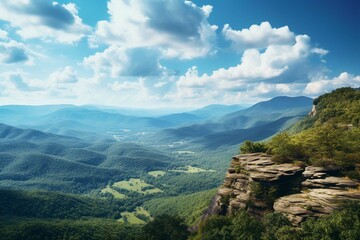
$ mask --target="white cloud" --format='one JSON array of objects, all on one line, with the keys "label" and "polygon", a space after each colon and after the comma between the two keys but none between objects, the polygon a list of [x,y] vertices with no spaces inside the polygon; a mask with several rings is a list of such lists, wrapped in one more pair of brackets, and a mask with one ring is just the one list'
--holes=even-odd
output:
[{"label": "white cloud", "polygon": [[29,52],[24,44],[12,40],[8,42],[0,42],[0,61],[1,63],[10,64],[24,62],[28,64],[32,64],[33,63],[33,59],[29,56],[28,52]]},{"label": "white cloud", "polygon": [[8,32],[4,31],[5,30],[0,29],[0,39],[7,39],[8,37]]},{"label": "white cloud", "polygon": [[224,27],[222,31],[225,38],[226,39],[231,41],[234,48],[240,51],[251,48],[262,49],[266,48],[270,45],[289,45],[293,44],[295,36],[294,33],[289,30],[288,25],[280,28],[272,28],[269,22],[263,22],[259,25],[253,25],[247,29],[237,30],[233,30],[227,23]]},{"label": "white cloud", "polygon": [[317,54],[321,56],[324,56],[328,54],[329,52],[330,51],[320,48],[314,48],[310,51],[313,53]]},{"label": "white cloud", "polygon": [[161,81],[154,84],[155,89],[156,88],[161,88],[169,83],[165,81]]},{"label": "white cloud", "polygon": [[95,72],[95,76],[100,78],[103,77],[108,77],[117,78],[123,76],[159,76],[168,73],[168,70],[159,63],[160,54],[158,51],[145,48],[141,48],[127,49],[116,45],[112,45],[102,52],[98,52],[95,54],[88,57],[84,58],[84,65],[91,68]]},{"label": "white cloud", "polygon": [[340,87],[352,87],[356,88],[360,87],[360,76],[355,76],[346,72],[342,72],[339,76],[332,79],[315,79],[306,85],[306,87],[304,91],[305,94],[307,94],[315,96],[328,92]]},{"label": "white cloud", "polygon": [[65,68],[61,69],[58,70],[52,73],[49,77],[50,82],[54,84],[61,84],[72,83],[76,83],[78,80],[77,74],[74,68],[70,66],[66,66]]},{"label": "white cloud", "polygon": [[89,43],[94,46],[103,43],[110,45],[119,45],[126,48],[135,48],[152,47],[159,48],[165,57],[177,57],[187,59],[204,56],[213,51],[212,41],[215,37],[216,26],[212,26],[206,21],[212,10],[212,6],[197,7],[192,1],[172,0],[157,0],[147,1],[135,0],[131,1],[123,0],[110,0],[108,3],[108,12],[110,15],[110,21],[98,21],[96,30]]},{"label": "white cloud", "polygon": [[[221,68],[216,70],[209,74],[207,73],[200,75],[196,66],[191,67],[183,76],[180,76],[173,91],[166,96],[170,99],[172,97],[179,100],[182,98],[196,100],[207,99],[213,102],[221,102],[234,103],[237,101],[243,101],[254,102],[279,95],[287,95],[291,96],[303,94],[303,90],[308,82],[316,76],[323,75],[326,73],[326,68],[323,63],[321,57],[327,54],[327,50],[312,47],[310,37],[306,35],[296,35],[290,31],[287,27],[270,29],[270,24],[264,23],[259,26],[252,26],[248,29],[244,29],[240,31],[231,30],[238,38],[233,37],[234,46],[238,46],[239,51],[243,46],[250,47],[249,49],[243,49],[241,60],[238,65],[227,68]],[[311,58],[312,55],[319,55],[321,58]],[[226,32],[231,28],[227,27]],[[261,33],[256,33],[257,29]]]},{"label": "white cloud", "polygon": [[184,76],[180,77],[178,82],[178,86],[183,87],[203,87],[213,83],[218,88],[232,88],[243,85],[245,83],[262,81],[268,79],[272,79],[280,76],[285,72],[294,64],[302,61],[307,58],[310,53],[310,38],[305,35],[296,36],[294,45],[271,45],[262,53],[256,49],[249,49],[245,51],[241,59],[241,63],[236,66],[225,69],[224,67],[214,71],[211,75],[205,74],[198,76],[198,72],[196,67],[190,68]]},{"label": "white cloud", "polygon": [[40,0],[2,0],[0,3],[0,19],[9,22],[11,26],[18,29],[16,33],[20,35],[23,39],[40,38],[70,44],[78,41],[90,32],[91,28],[88,26],[82,23],[82,19],[79,17],[77,8],[74,3],[62,4],[55,2]]}]

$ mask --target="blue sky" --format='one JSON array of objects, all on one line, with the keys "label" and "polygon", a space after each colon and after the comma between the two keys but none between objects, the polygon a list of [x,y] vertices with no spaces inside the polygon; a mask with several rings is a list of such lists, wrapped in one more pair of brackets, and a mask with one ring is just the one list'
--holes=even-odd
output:
[{"label": "blue sky", "polygon": [[2,0],[0,4],[0,104],[55,104],[59,103],[88,104],[151,108],[158,107],[197,107],[213,103],[234,104],[249,104],[280,95],[297,96],[302,95],[314,97],[342,86],[360,87],[360,3],[355,0],[306,0],[298,1],[276,0],[271,1],[251,0],[195,0],[191,1],[173,0],[111,0],[107,1],[63,0],[57,2],[42,0]]}]

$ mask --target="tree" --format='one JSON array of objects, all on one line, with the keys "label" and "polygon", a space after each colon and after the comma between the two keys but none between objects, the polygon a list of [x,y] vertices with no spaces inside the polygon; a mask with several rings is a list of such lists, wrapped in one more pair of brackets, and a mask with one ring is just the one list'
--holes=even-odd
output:
[{"label": "tree", "polygon": [[187,226],[181,218],[173,216],[165,215],[157,217],[152,221],[145,225],[142,230],[141,239],[148,240],[186,240],[189,234],[187,230]]},{"label": "tree", "polygon": [[257,142],[253,142],[249,140],[246,140],[240,147],[240,149],[241,153],[245,153],[243,154],[249,153],[266,152],[268,148],[267,147],[264,143]]},{"label": "tree", "polygon": [[233,239],[231,233],[230,224],[231,226],[231,218],[226,216],[221,216],[215,215],[208,218],[200,224],[198,233],[194,238],[193,240],[215,240],[222,239],[226,240],[227,239]]},{"label": "tree", "polygon": [[[291,226],[291,225],[287,218],[283,215],[279,213],[268,213],[270,214],[266,214],[263,220],[263,221],[265,227],[265,231],[263,235],[263,239],[266,240],[276,240],[280,238],[276,235],[279,230],[280,232],[280,228],[283,233],[286,229],[281,229],[286,226]],[[284,240],[287,238],[283,238]]]},{"label": "tree", "polygon": [[263,224],[259,221],[252,217],[247,213],[244,211],[239,211],[235,216],[232,222],[232,235],[234,240],[256,240],[261,239],[262,234],[264,230]]}]

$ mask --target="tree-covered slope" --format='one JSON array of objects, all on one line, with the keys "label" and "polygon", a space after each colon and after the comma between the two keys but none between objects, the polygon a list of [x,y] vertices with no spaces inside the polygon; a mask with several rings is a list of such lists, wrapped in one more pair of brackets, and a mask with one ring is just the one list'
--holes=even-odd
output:
[{"label": "tree-covered slope", "polygon": [[167,168],[174,160],[174,158],[156,150],[131,143],[121,143],[111,140],[101,141],[92,143],[72,137],[52,134],[30,129],[22,129],[2,124],[0,124],[0,187],[20,189],[43,189],[70,192],[84,193],[94,189],[105,187],[110,180],[117,181],[122,180],[128,177],[138,177],[145,171],[158,170]]},{"label": "tree-covered slope", "polygon": [[358,89],[348,88],[340,88],[330,93],[325,94],[320,96],[313,101],[314,107],[313,111],[306,117],[301,121],[296,124],[291,128],[290,132],[300,132],[301,130],[305,130],[309,128],[318,126],[322,124],[328,123],[333,124],[351,124],[355,127],[359,127],[360,119],[360,92]]},{"label": "tree-covered slope", "polygon": [[86,197],[78,195],[65,194],[61,193],[44,191],[29,191],[7,190],[0,189],[0,216],[15,217],[42,218],[71,219],[79,219],[84,217],[93,218],[110,218],[117,219],[120,217],[120,213],[125,210],[123,202],[115,199],[103,199]]}]

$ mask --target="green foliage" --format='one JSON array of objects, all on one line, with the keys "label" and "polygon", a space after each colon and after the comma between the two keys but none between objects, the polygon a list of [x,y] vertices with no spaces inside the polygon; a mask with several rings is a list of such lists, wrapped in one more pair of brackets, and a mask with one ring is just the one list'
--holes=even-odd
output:
[{"label": "green foliage", "polygon": [[307,221],[302,224],[302,231],[303,239],[310,240],[321,239],[338,240],[353,240],[360,239],[360,203],[350,203],[342,210],[334,213],[326,217],[321,218],[317,219],[311,219]]},{"label": "green foliage", "polygon": [[227,239],[231,239],[232,235],[231,230],[231,225],[232,221],[231,217],[214,215],[208,218],[200,224],[198,232],[196,236],[194,236],[193,240],[208,240]]},{"label": "green foliage", "polygon": [[173,216],[166,215],[162,215],[157,217],[152,221],[145,225],[142,229],[140,240],[186,240],[189,234],[187,230],[187,226],[181,218]]},{"label": "green foliage", "polygon": [[291,162],[295,160],[296,159],[300,159],[304,158],[304,154],[302,145],[294,142],[289,134],[285,132],[282,132],[274,136],[268,144],[269,146],[268,153],[274,154],[274,161],[275,161],[279,163]]},{"label": "green foliage", "polygon": [[266,186],[260,183],[256,182],[252,182],[250,186],[251,192],[255,197],[259,199],[263,199],[265,201],[270,205],[272,205],[272,204],[279,195],[279,189],[275,186]]},{"label": "green foliage", "polygon": [[[267,240],[275,240],[279,239],[279,235],[281,236],[281,234],[279,234],[281,231],[285,231],[285,227],[290,227],[291,225],[290,223],[285,216],[279,213],[269,213],[264,216],[263,223],[265,227],[265,230],[263,234],[262,239]],[[282,238],[285,239],[287,238]]]},{"label": "green foliage", "polygon": [[350,88],[340,88],[335,90],[330,93],[324,94],[315,99],[313,103],[316,107],[316,112],[317,112],[315,116],[308,116],[303,119],[294,125],[288,132],[294,133],[298,133],[302,131],[310,128],[316,125],[319,125],[326,122],[330,122],[335,124],[339,123],[346,124],[352,124],[356,127],[359,127],[360,97],[360,91]]},{"label": "green foliage", "polygon": [[97,219],[79,220],[58,220],[23,218],[15,218],[11,219],[5,218],[0,219],[0,231],[1,233],[0,238],[4,240],[11,240],[15,239],[28,240],[40,240],[47,239],[58,240],[67,239],[80,240],[84,239],[91,240],[99,240],[103,239],[110,240],[124,239],[129,240],[135,240],[140,231],[140,227],[121,224],[115,221]]},{"label": "green foliage", "polygon": [[266,152],[268,148],[267,148],[265,143],[257,142],[253,142],[249,140],[246,140],[240,147],[240,152],[244,154],[249,153]]},{"label": "green foliage", "polygon": [[360,202],[351,202],[345,204],[342,210],[335,211],[329,215],[315,219],[310,219],[304,222],[299,228],[293,227],[283,215],[278,213],[267,213],[261,221],[254,218],[244,211],[239,211],[233,217],[223,216],[212,216],[205,220],[200,224],[198,232],[193,236],[192,240],[207,240],[226,239],[256,240],[260,239],[267,240],[342,240],[355,240],[360,239]]},{"label": "green foliage", "polygon": [[120,218],[120,213],[126,209],[124,201],[119,201],[115,199],[100,199],[74,195],[51,192],[39,191],[30,191],[0,190],[0,216],[13,216],[35,218],[46,218],[69,219],[79,219],[84,217],[107,218]]},{"label": "green foliage", "polygon": [[302,238],[302,233],[300,229],[295,228],[291,226],[284,226],[280,228],[275,232],[275,239],[278,240],[301,240]]},{"label": "green foliage", "polygon": [[[350,88],[340,88],[331,93],[325,94],[314,100],[316,107],[316,115],[312,117],[308,116],[294,126],[289,132],[296,133],[293,136],[286,132],[280,133],[273,137],[268,143],[268,153],[274,154],[273,160],[279,163],[299,161],[316,166],[324,166],[333,165],[341,167],[343,174],[352,178],[360,179],[360,171],[359,167],[360,161],[360,130],[359,126],[360,106],[360,92]],[[299,128],[295,131],[294,132],[294,128]]]},{"label": "green foliage", "polygon": [[259,221],[252,217],[244,211],[239,211],[235,216],[233,220],[232,221],[232,234],[235,240],[241,240],[245,239],[250,240],[255,240],[260,239],[264,230],[263,224]]},{"label": "green foliage", "polygon": [[214,216],[210,217],[200,224],[199,230],[193,238],[195,240],[215,240],[219,239],[232,240],[255,240],[260,239],[264,231],[264,227],[262,223],[254,218],[244,211],[239,211],[236,215],[232,217],[222,216]]}]

